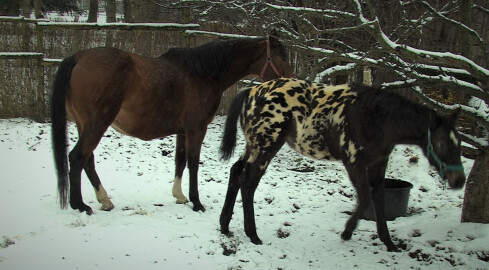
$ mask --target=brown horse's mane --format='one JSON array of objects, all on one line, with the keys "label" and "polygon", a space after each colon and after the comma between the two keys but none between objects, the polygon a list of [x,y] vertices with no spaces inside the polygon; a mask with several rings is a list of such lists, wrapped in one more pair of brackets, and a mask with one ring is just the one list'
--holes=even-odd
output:
[{"label": "brown horse's mane", "polygon": [[160,57],[168,60],[178,65],[182,65],[190,72],[194,75],[205,77],[211,77],[217,80],[219,80],[225,75],[234,59],[240,52],[239,48],[258,41],[264,40],[264,38],[256,38],[250,39],[234,39],[223,41],[218,41],[191,48],[174,48],[170,49]]}]

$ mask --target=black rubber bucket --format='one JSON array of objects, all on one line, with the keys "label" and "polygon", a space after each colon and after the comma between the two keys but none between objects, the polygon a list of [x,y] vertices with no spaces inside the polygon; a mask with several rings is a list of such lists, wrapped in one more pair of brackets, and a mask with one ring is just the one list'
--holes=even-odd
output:
[{"label": "black rubber bucket", "polygon": [[[398,217],[405,216],[407,212],[410,191],[413,186],[411,183],[402,180],[392,179],[385,178],[385,210],[386,220],[393,220]],[[373,205],[372,202],[367,209],[362,213],[362,218],[368,220],[375,220]]]}]

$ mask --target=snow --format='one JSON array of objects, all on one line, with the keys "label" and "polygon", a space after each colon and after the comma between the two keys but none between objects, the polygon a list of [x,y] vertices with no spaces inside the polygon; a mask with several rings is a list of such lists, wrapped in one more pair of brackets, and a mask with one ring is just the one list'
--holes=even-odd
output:
[{"label": "snow", "polygon": [[238,39],[239,38],[262,38],[262,36],[254,36],[246,35],[232,34],[220,33],[207,31],[193,30],[185,30],[184,32],[189,35],[197,34],[200,35],[209,35],[217,37],[228,38]]},{"label": "snow", "polygon": [[29,52],[0,52],[0,57],[6,57],[10,58],[15,57],[42,57],[43,55],[43,53]]},{"label": "snow", "polygon": [[325,14],[332,14],[336,16],[350,17],[351,18],[355,17],[355,14],[343,11],[330,9],[317,9],[304,7],[284,6],[267,3],[265,3],[265,5],[271,8],[277,9],[278,10],[291,11],[305,13],[303,12],[315,13],[319,13],[324,14],[325,19],[326,18],[331,17],[333,16],[328,16]]},{"label": "snow", "polygon": [[[347,219],[355,204],[354,192],[341,163],[314,161],[299,155],[285,145],[273,161],[256,192],[255,207],[258,234],[265,243],[260,246],[253,245],[244,233],[241,200],[237,201],[230,227],[233,234],[230,238],[219,233],[219,216],[226,192],[228,172],[233,162],[221,162],[218,158],[218,147],[225,117],[218,116],[210,126],[202,148],[199,182],[201,200],[207,212],[193,212],[190,204],[176,204],[171,192],[174,169],[174,136],[147,142],[121,135],[109,128],[95,152],[97,171],[116,208],[110,212],[100,211],[92,188],[84,175],[82,181],[84,199],[96,212],[91,216],[72,210],[60,210],[56,193],[56,182],[50,146],[50,126],[23,119],[0,120],[0,269],[354,269],[444,269],[451,267],[458,269],[487,269],[489,256],[489,224],[460,223],[463,190],[446,190],[417,147],[398,146],[391,156],[387,177],[405,179],[413,184],[407,217],[398,218],[388,224],[394,242],[406,245],[400,253],[389,253],[377,237],[375,222],[362,220],[350,241],[341,241],[340,235]],[[70,124],[70,143],[72,148],[76,138],[75,125]],[[471,171],[472,160],[462,159],[467,174]],[[240,134],[237,154],[243,150],[243,139]],[[184,191],[188,186],[187,169],[184,178]],[[409,163],[411,157],[420,157],[418,163]],[[305,168],[304,172],[292,171]]]},{"label": "snow", "polygon": [[69,22],[39,22],[38,25],[41,26],[63,26],[70,27],[68,26],[77,27],[85,26],[108,27],[112,27],[117,26],[121,27],[134,28],[142,27],[147,28],[184,28],[182,29],[191,28],[199,28],[199,24],[190,24],[168,23],[109,23],[103,22],[91,23]]},{"label": "snow", "polygon": [[349,64],[341,65],[337,65],[326,69],[317,74],[315,79],[313,80],[316,82],[321,82],[324,77],[329,76],[337,72],[344,71],[348,71],[353,69],[358,65],[354,63],[347,63]]}]

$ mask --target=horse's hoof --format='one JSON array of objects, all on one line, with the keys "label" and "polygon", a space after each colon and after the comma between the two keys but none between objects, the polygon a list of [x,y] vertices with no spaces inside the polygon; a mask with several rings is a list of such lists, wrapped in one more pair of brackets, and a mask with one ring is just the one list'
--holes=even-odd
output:
[{"label": "horse's hoof", "polygon": [[388,252],[398,252],[400,251],[398,247],[394,244],[392,243],[390,244],[386,244]]},{"label": "horse's hoof", "polygon": [[103,204],[101,208],[100,209],[100,210],[105,211],[112,211],[110,210],[114,209],[114,205],[111,203],[109,204]]},{"label": "horse's hoof", "polygon": [[350,240],[352,236],[352,234],[353,233],[344,231],[341,235],[341,239],[342,239],[346,241]]},{"label": "horse's hoof", "polygon": [[198,203],[196,203],[195,205],[194,203],[193,211],[197,212],[200,211],[205,212],[206,210],[202,204]]},{"label": "horse's hoof", "polygon": [[263,244],[261,240],[258,236],[252,236],[254,237],[250,237],[252,243],[256,245],[261,245]]},{"label": "horse's hoof", "polygon": [[229,236],[231,235],[231,233],[229,229],[230,228],[222,228],[222,226],[220,230],[221,234],[223,234]]},{"label": "horse's hoof", "polygon": [[221,228],[220,230],[221,234],[228,235],[230,233],[229,229],[225,229]]},{"label": "horse's hoof", "polygon": [[100,210],[108,212],[112,210],[113,210],[114,207],[112,206],[113,207],[109,207],[107,208],[102,206],[100,209]]},{"label": "horse's hoof", "polygon": [[189,202],[189,200],[185,197],[182,198],[174,197],[177,198],[176,203],[179,204],[185,204]]},{"label": "horse's hoof", "polygon": [[93,210],[87,205],[83,203],[82,203],[78,206],[71,204],[71,208],[75,210],[79,210],[80,213],[86,212],[87,215],[91,215],[93,214]]},{"label": "horse's hoof", "polygon": [[80,213],[86,212],[86,214],[90,216],[91,215],[93,214],[93,210],[90,207],[86,205],[84,205],[84,207],[79,208]]}]

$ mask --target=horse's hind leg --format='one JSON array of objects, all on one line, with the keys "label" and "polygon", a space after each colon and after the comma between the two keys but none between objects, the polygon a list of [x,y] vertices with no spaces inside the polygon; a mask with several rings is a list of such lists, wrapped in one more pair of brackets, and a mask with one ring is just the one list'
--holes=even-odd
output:
[{"label": "horse's hind leg", "polygon": [[230,173],[228,187],[225,200],[224,205],[221,212],[220,219],[221,233],[225,234],[229,234],[229,224],[233,214],[233,211],[236,199],[240,186],[239,179],[243,170],[245,164],[242,157],[231,167]]},{"label": "horse's hind leg", "polygon": [[262,150],[253,161],[249,160],[244,164],[243,175],[239,178],[242,198],[244,217],[244,228],[246,234],[254,244],[262,244],[262,242],[258,236],[256,231],[256,227],[254,209],[254,195],[259,183],[267,168],[270,161],[275,155],[277,151],[264,151]]},{"label": "horse's hind leg", "polygon": [[386,161],[376,163],[375,166],[371,166],[368,171],[369,171],[370,182],[372,186],[371,192],[372,200],[375,210],[375,215],[378,235],[380,240],[384,243],[389,251],[398,251],[397,247],[391,240],[386,221],[385,210],[385,193],[384,178],[388,160],[384,160]]},{"label": "horse's hind leg", "polygon": [[378,235],[380,240],[384,243],[389,251],[398,251],[397,246],[392,242],[387,226],[385,214],[385,201],[384,182],[382,178],[372,190],[372,197],[373,203],[375,210],[375,215]]},{"label": "horse's hind leg", "polygon": [[[69,174],[70,182],[70,205],[73,209],[77,209],[81,212],[85,212],[90,216],[93,212],[91,208],[83,202],[81,190],[81,172],[86,167],[89,160],[108,126],[92,126],[92,128],[85,127],[85,129],[79,131],[79,139],[73,150],[69,153],[70,170]],[[77,123],[79,128],[81,125]],[[99,178],[97,182],[101,182]]]},{"label": "horse's hind leg", "polygon": [[93,213],[92,209],[87,205],[83,201],[81,190],[81,173],[88,159],[82,150],[83,146],[83,138],[80,138],[78,142],[70,153],[69,156],[70,170],[69,174],[70,184],[70,205],[72,209],[77,209],[81,212],[86,212],[89,216]]},{"label": "horse's hind leg", "polygon": [[94,155],[92,154],[89,159],[84,169],[86,174],[95,190],[96,195],[98,202],[102,204],[101,210],[108,211],[113,210],[114,206],[108,196],[106,191],[102,185],[97,173],[95,169]]}]

